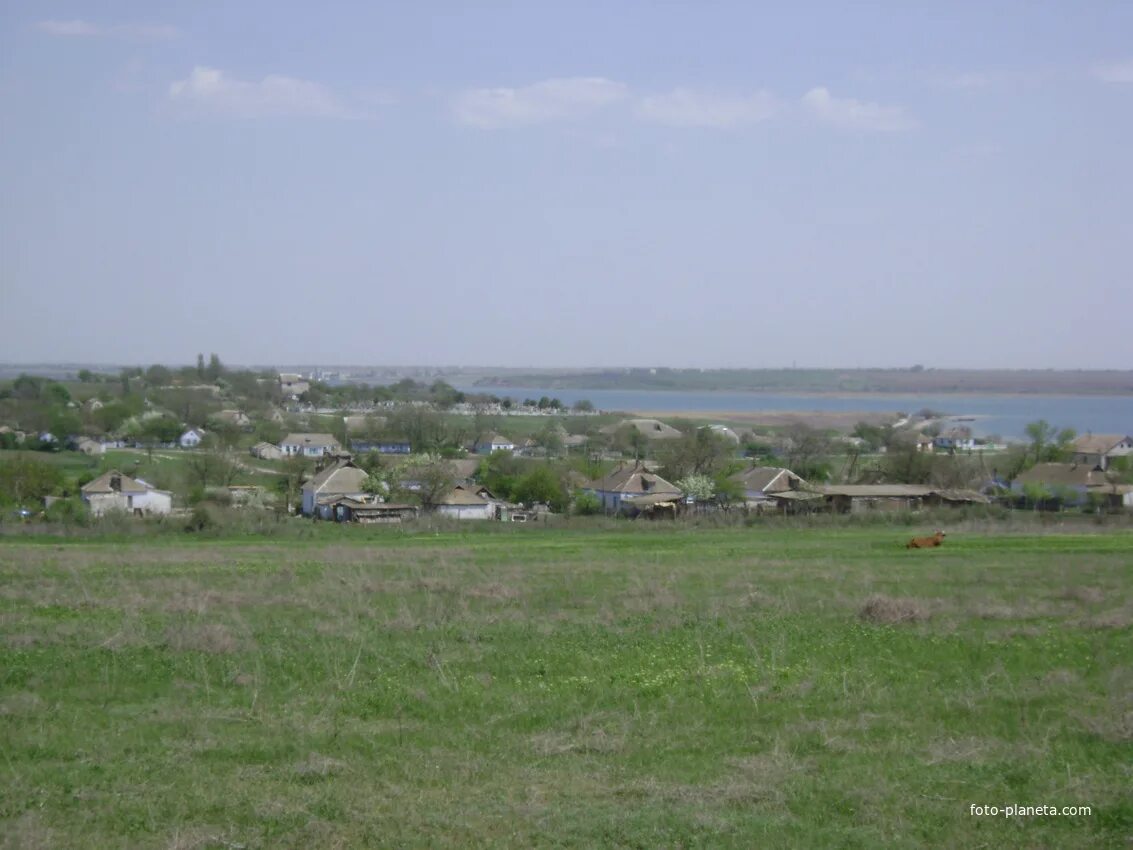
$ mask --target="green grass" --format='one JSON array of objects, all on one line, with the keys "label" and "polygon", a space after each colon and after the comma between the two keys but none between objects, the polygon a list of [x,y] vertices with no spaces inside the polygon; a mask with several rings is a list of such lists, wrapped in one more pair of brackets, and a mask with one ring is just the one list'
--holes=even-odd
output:
[{"label": "green grass", "polygon": [[[0,542],[0,835],[0,846],[27,847],[772,847],[1122,847],[1133,834],[1133,535],[1124,531],[1025,535],[952,533],[942,550],[905,551],[907,532],[891,529],[629,529],[622,530],[517,529],[420,534],[352,529],[334,541]],[[1088,817],[980,818],[968,814],[970,804],[1092,805]],[[882,621],[859,616],[868,600]]]}]

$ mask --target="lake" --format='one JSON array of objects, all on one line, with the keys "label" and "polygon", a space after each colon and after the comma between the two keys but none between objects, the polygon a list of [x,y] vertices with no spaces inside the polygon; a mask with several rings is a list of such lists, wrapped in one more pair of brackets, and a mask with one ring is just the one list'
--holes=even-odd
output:
[{"label": "lake", "polygon": [[687,392],[683,391],[552,389],[524,387],[487,387],[461,386],[461,391],[509,396],[518,401],[545,396],[559,399],[567,406],[585,398],[604,411],[705,411],[738,412],[828,411],[915,412],[927,407],[954,416],[975,417],[966,423],[976,436],[1000,435],[1006,439],[1025,439],[1025,425],[1041,418],[1058,428],[1071,427],[1080,432],[1133,434],[1133,396],[998,395],[978,394],[919,395],[913,394],[780,394],[745,392]]}]

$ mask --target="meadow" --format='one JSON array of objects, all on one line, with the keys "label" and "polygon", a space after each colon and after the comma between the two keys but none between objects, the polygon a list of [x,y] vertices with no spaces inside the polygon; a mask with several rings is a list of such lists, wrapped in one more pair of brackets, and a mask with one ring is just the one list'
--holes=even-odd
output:
[{"label": "meadow", "polygon": [[[621,528],[514,528],[413,533],[390,529],[338,529],[318,539],[0,539],[0,847],[144,848],[550,847],[1126,847],[1133,827],[1133,532],[1112,529],[952,530],[942,549],[907,552],[902,528],[700,528],[628,525]],[[972,816],[970,805],[1090,806],[1088,816]]]}]

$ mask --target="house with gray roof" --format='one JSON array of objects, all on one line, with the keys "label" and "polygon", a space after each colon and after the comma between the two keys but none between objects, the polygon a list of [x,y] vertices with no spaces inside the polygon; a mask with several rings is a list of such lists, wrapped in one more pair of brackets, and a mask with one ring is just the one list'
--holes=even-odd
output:
[{"label": "house with gray roof", "polygon": [[773,494],[806,489],[808,485],[804,479],[787,469],[778,467],[756,466],[730,476],[743,488],[746,502],[757,504],[767,502]]},{"label": "house with gray roof", "polygon": [[1110,462],[1117,458],[1133,455],[1133,436],[1114,434],[1095,434],[1087,433],[1076,438],[1071,445],[1072,457],[1073,462],[1104,470],[1108,469]]},{"label": "house with gray roof", "polygon": [[170,513],[172,506],[172,496],[170,492],[156,489],[144,481],[134,479],[116,470],[111,470],[80,487],[80,495],[83,502],[87,504],[93,515],[100,516],[111,511],[121,511],[134,514],[149,515],[161,515]]},{"label": "house with gray roof", "polygon": [[280,441],[279,447],[284,456],[301,455],[307,457],[320,457],[342,451],[342,447],[338,440],[329,433],[290,433]]},{"label": "house with gray roof", "polygon": [[333,519],[333,503],[344,496],[359,501],[370,501],[370,494],[364,489],[369,474],[349,460],[339,460],[329,465],[317,473],[301,486],[301,510],[304,516],[318,516],[325,519]]},{"label": "house with gray roof", "polygon": [[631,465],[627,463],[605,477],[590,482],[583,489],[596,495],[601,502],[604,511],[611,513],[636,510],[638,506],[661,499],[675,501],[683,498],[683,492],[677,487],[654,473],[648,471],[644,465],[639,462]]}]

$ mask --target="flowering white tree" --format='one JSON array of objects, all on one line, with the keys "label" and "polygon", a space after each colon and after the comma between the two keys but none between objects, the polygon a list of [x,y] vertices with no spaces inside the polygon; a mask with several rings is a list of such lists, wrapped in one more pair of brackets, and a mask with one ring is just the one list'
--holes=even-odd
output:
[{"label": "flowering white tree", "polygon": [[686,496],[692,498],[695,502],[709,501],[714,498],[716,491],[716,484],[710,476],[701,474],[691,474],[675,482],[677,486],[684,492]]}]

